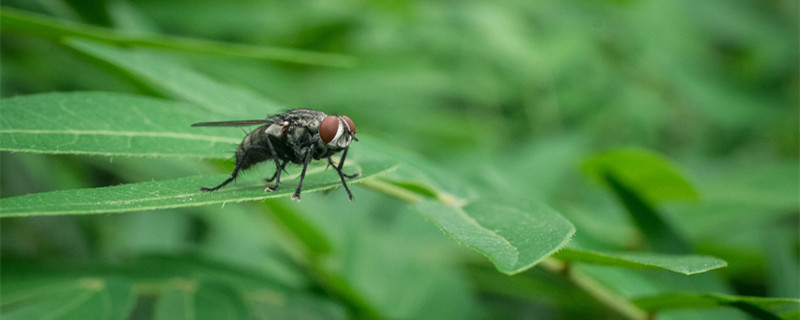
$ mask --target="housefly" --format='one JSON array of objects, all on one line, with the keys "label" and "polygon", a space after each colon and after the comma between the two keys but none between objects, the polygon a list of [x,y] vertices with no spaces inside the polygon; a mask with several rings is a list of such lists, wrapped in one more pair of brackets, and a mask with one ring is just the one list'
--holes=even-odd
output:
[{"label": "housefly", "polygon": [[[308,109],[294,109],[284,113],[274,114],[263,120],[250,120],[194,123],[192,127],[207,126],[237,126],[262,125],[245,136],[235,153],[235,167],[230,177],[217,186],[209,188],[203,187],[200,191],[212,192],[221,188],[235,180],[240,171],[245,170],[260,162],[273,160],[276,168],[275,173],[266,182],[276,181],[274,185],[266,187],[265,192],[271,192],[278,188],[282,171],[288,163],[302,164],[303,166],[298,185],[292,199],[300,202],[300,194],[307,167],[311,160],[327,158],[328,164],[336,170],[347,193],[349,201],[353,201],[353,196],[346,183],[345,178],[351,179],[357,177],[360,173],[349,175],[344,173],[342,169],[351,141],[358,141],[354,124],[349,117],[342,115],[329,115],[320,111]],[[343,151],[339,164],[334,164],[331,156]]]}]

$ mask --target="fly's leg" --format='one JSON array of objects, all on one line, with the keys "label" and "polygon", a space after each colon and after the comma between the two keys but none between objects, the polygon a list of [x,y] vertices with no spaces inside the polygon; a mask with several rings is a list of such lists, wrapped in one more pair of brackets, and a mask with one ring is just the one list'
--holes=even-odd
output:
[{"label": "fly's leg", "polygon": [[306,155],[306,159],[305,159],[303,164],[303,168],[301,172],[300,179],[296,191],[292,197],[290,198],[299,202],[301,201],[300,196],[302,185],[307,169],[307,167],[310,161],[314,151],[314,145],[312,144],[308,149]]},{"label": "fly's leg", "polygon": [[253,147],[253,148],[245,150],[245,154],[240,157],[237,157],[237,162],[235,167],[230,177],[217,186],[211,188],[205,187],[201,187],[200,190],[202,192],[212,192],[217,190],[221,188],[234,181],[238,175],[239,172],[248,168],[255,162],[260,162],[260,160],[253,161],[252,159],[248,161],[248,156],[251,155],[251,152],[262,152],[261,148],[257,147]]},{"label": "fly's leg", "polygon": [[340,175],[350,179],[357,177],[361,175],[361,173],[357,173],[350,175],[343,173],[342,168],[345,162],[346,157],[349,149],[349,145],[348,147],[344,149],[343,154],[339,162],[339,163],[338,167],[334,166],[332,161],[330,157],[328,158],[329,164],[329,165],[333,166],[337,170]]},{"label": "fly's leg", "polygon": [[201,192],[212,192],[217,190],[228,184],[234,180],[237,176],[240,169],[241,168],[237,165],[232,173],[230,177],[217,186],[212,188],[202,187],[200,189]]},{"label": "fly's leg", "polygon": [[279,185],[281,172],[283,169],[286,161],[284,161],[282,165],[279,160],[272,144],[271,139],[267,136],[266,142],[272,157],[274,160],[276,166],[276,170],[273,176],[265,181],[269,182],[275,179],[275,185],[271,187],[267,187],[263,190],[266,192],[271,192],[277,189]]},{"label": "fly's leg", "polygon": [[242,159],[247,159],[247,155],[252,150],[247,150],[241,159],[237,159],[236,165],[230,177],[217,186],[212,188],[202,187],[200,189],[201,192],[212,192],[217,190],[223,187],[231,182],[235,180],[239,172],[243,167],[242,163],[246,163],[247,161]]},{"label": "fly's leg", "polygon": [[248,153],[252,150],[247,150],[241,159],[237,159],[236,165],[230,177],[217,186],[211,188],[205,187],[201,187],[200,190],[202,192],[212,192],[217,190],[223,187],[231,182],[235,180],[240,170],[242,170],[243,165],[246,161]]},{"label": "fly's leg", "polygon": [[265,181],[267,182],[271,182],[275,180],[276,179],[278,170],[282,171],[283,172],[287,172],[285,169],[286,160],[284,160],[278,167],[278,168],[274,174],[270,178],[266,178]]},{"label": "fly's leg", "polygon": [[344,151],[341,159],[338,166],[333,163],[331,157],[328,157],[328,164],[336,170],[339,175],[343,185],[348,195],[349,201],[353,202],[353,196],[348,186],[347,186],[345,178],[351,179],[360,176],[360,173],[356,173],[351,175],[345,174],[342,169],[349,147],[344,149]]},{"label": "fly's leg", "polygon": [[331,166],[336,170],[346,191],[347,192],[349,201],[353,202],[353,196],[349,188],[346,183],[345,178],[345,177],[350,178],[356,177],[360,175],[359,173],[355,174],[351,176],[348,175],[343,173],[340,167],[340,166],[333,165],[333,163],[330,156],[329,158],[328,156],[328,161]]}]

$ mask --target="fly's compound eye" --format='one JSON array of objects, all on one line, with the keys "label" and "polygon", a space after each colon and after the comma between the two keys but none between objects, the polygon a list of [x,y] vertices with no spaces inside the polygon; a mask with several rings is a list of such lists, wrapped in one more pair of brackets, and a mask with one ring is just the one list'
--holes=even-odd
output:
[{"label": "fly's compound eye", "polygon": [[320,137],[325,143],[329,143],[336,137],[339,130],[339,122],[336,116],[328,116],[320,123],[319,130]]},{"label": "fly's compound eye", "polygon": [[356,131],[354,124],[350,118],[346,116],[342,115],[341,117],[344,119],[348,126],[352,134],[355,135]]}]

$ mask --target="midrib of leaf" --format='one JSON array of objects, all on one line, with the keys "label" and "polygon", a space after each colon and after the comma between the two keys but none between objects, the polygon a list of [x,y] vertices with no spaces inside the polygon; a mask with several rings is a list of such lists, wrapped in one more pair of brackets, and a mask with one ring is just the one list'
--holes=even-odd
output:
[{"label": "midrib of leaf", "polygon": [[[483,226],[477,221],[466,213],[463,209],[463,205],[451,205],[462,218],[468,222],[481,230],[483,230],[489,234],[502,241],[506,248],[513,252],[514,259],[512,265],[517,265],[519,258],[519,252],[517,248],[506,238],[495,232]],[[462,200],[456,202],[462,203],[464,202],[463,198]]]},{"label": "midrib of leaf", "polygon": [[[141,203],[150,201],[161,200],[168,200],[189,198],[195,196],[199,196],[198,192],[194,192],[190,193],[185,193],[173,195],[165,197],[157,197],[143,198],[132,200],[118,200],[102,201],[98,203],[107,205],[126,204]],[[249,189],[253,187],[249,185],[242,185],[240,186],[228,186],[226,190],[230,191]],[[307,170],[307,175],[312,175],[324,171],[325,167],[315,167]],[[300,173],[283,176],[285,180],[292,180],[298,178]],[[238,201],[233,200],[235,202],[246,201],[251,199],[245,199]]]},{"label": "midrib of leaf", "polygon": [[[0,218],[11,217],[53,215],[90,214],[138,211],[198,206],[260,200],[272,198],[288,197],[294,193],[296,184],[288,183],[289,179],[296,178],[298,174],[287,175],[287,181],[277,190],[269,193],[261,191],[263,182],[258,178],[259,184],[257,188],[247,180],[238,186],[234,185],[213,193],[202,193],[198,191],[185,192],[180,190],[197,190],[202,185],[220,182],[229,175],[219,174],[220,175],[186,177],[177,179],[136,183],[124,185],[91,189],[66,190],[40,193],[0,199]],[[327,168],[323,166],[316,166],[308,170],[303,190],[303,194],[339,187],[340,182],[337,176],[322,177],[320,173]],[[381,162],[372,162],[361,168],[362,176],[349,181],[347,185],[354,185],[365,179],[385,174],[396,168]],[[155,192],[166,194],[162,196],[146,196]],[[352,168],[353,164],[348,164],[344,168]],[[95,198],[105,198],[110,200],[95,200]]]}]

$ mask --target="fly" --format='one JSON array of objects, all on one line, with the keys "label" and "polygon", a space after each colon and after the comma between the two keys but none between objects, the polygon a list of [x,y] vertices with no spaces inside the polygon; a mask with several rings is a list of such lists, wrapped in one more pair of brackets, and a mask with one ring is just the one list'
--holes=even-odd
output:
[{"label": "fly", "polygon": [[[277,169],[271,178],[266,179],[267,182],[275,181],[275,185],[265,188],[265,192],[275,191],[279,186],[281,173],[288,163],[302,164],[303,167],[298,185],[292,199],[299,202],[302,185],[309,161],[327,158],[328,164],[336,170],[348,195],[348,199],[352,202],[353,196],[346,183],[345,178],[351,179],[359,176],[360,172],[350,175],[344,173],[342,169],[351,141],[358,141],[355,135],[355,126],[349,117],[342,115],[328,115],[320,111],[308,109],[294,109],[284,113],[274,114],[263,120],[250,120],[194,123],[192,127],[207,126],[237,126],[262,125],[246,136],[236,150],[235,159],[235,167],[230,177],[215,187],[202,187],[199,191],[210,192],[215,191],[234,181],[241,170],[245,170],[258,163],[272,159]],[[339,164],[334,164],[331,156],[343,151]]]}]

